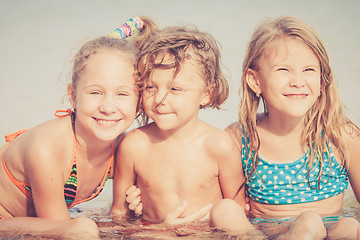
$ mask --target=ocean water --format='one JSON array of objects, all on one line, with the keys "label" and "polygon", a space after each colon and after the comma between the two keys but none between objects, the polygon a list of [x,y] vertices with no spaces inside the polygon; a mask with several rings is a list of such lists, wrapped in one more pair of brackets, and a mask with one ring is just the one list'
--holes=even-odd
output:
[{"label": "ocean water", "polygon": [[[230,97],[221,110],[205,110],[200,112],[200,118],[219,128],[224,128],[237,119],[237,109],[240,97],[238,93],[240,84],[241,66],[247,43],[253,30],[262,18],[289,15],[301,18],[315,28],[322,38],[330,56],[331,64],[348,115],[355,123],[360,124],[360,81],[358,76],[360,67],[360,17],[359,13],[360,1],[354,0],[339,1],[335,0],[307,0],[299,1],[277,0],[270,1],[264,0],[255,1],[227,0],[220,1],[210,0],[186,0],[180,1],[158,0],[121,0],[91,1],[80,0],[76,1],[65,0],[61,1],[49,0],[0,0],[0,115],[0,136],[25,128],[30,128],[54,117],[53,113],[57,109],[65,109],[70,106],[66,98],[66,86],[68,82],[72,58],[81,45],[90,39],[107,34],[131,17],[144,15],[150,17],[161,27],[182,24],[194,24],[201,30],[211,33],[221,44],[223,69],[230,83]],[[104,214],[111,204],[111,186],[98,199],[79,206],[85,209],[100,209]],[[5,142],[1,138],[0,145]]]}]

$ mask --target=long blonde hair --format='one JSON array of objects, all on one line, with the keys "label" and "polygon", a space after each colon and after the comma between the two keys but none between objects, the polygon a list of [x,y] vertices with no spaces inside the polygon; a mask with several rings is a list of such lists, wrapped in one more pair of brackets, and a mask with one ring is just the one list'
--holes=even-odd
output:
[{"label": "long blonde hair", "polygon": [[321,71],[321,86],[320,91],[321,95],[307,113],[304,121],[305,127],[302,134],[302,143],[310,149],[309,163],[308,168],[311,168],[314,163],[315,159],[319,159],[321,167],[323,163],[323,155],[326,151],[329,155],[329,143],[333,144],[338,150],[343,167],[347,166],[347,154],[344,143],[341,137],[341,130],[344,125],[351,123],[344,115],[343,106],[338,93],[337,86],[330,67],[328,55],[322,41],[318,35],[311,27],[301,20],[287,16],[274,19],[266,19],[260,24],[251,37],[243,63],[242,80],[242,99],[239,108],[239,123],[238,136],[246,135],[249,139],[249,149],[254,151],[254,155],[249,154],[248,159],[252,158],[253,166],[248,178],[255,172],[258,161],[258,151],[260,147],[260,139],[256,128],[258,108],[261,98],[264,104],[264,112],[266,115],[268,111],[265,100],[261,97],[257,97],[248,85],[245,76],[249,68],[255,71],[259,69],[258,62],[272,41],[286,37],[290,37],[301,41],[308,46],[312,50],[319,60]]}]

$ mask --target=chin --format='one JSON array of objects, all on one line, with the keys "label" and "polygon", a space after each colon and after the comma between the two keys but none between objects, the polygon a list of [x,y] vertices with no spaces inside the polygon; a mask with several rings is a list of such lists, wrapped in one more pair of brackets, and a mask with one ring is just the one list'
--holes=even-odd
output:
[{"label": "chin", "polygon": [[96,136],[99,140],[106,141],[106,142],[113,141],[122,133],[127,129],[121,128],[113,128],[111,129],[107,129],[106,131],[102,131],[97,133]]},{"label": "chin", "polygon": [[98,140],[99,140],[103,142],[111,142],[115,140],[116,139],[118,135],[115,136],[114,134],[108,134],[104,135],[106,134],[101,134],[100,136],[100,134],[96,136]]},{"label": "chin", "polygon": [[161,130],[166,131],[171,130],[175,128],[175,126],[173,126],[166,124],[157,124],[156,122],[157,127]]}]

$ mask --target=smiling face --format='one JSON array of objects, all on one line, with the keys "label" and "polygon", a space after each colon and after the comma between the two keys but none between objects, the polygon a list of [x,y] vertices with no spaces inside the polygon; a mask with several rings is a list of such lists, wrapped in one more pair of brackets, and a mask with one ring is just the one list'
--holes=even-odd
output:
[{"label": "smiling face", "polygon": [[206,105],[209,100],[209,95],[206,90],[205,82],[199,74],[199,64],[192,59],[186,60],[178,74],[174,77],[174,69],[155,69],[150,77],[150,78],[143,93],[143,104],[146,115],[154,121],[160,129],[165,130],[177,129],[197,120],[198,118],[198,112],[201,105]]},{"label": "smiling face", "polygon": [[258,71],[249,69],[247,76],[247,81],[252,90],[256,93],[261,93],[266,102],[269,113],[274,115],[283,114],[295,117],[304,117],[307,111],[313,106],[320,94],[320,86],[321,72],[319,60],[312,50],[301,41],[290,37],[284,37],[284,38],[276,40],[268,47],[258,63]]},{"label": "smiling face", "polygon": [[134,67],[120,51],[116,50],[99,50],[97,53],[90,56],[83,70],[80,72],[78,81],[75,90],[71,84],[68,89],[70,100],[73,107],[76,111],[76,120],[75,124],[76,134],[85,137],[94,138],[104,141],[112,141],[130,126],[135,118],[138,98],[138,94],[135,88],[134,74]]}]

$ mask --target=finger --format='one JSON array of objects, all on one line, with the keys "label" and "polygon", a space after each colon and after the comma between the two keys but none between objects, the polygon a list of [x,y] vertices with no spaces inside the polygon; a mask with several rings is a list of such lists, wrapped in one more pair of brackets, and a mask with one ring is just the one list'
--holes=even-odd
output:
[{"label": "finger", "polygon": [[137,189],[138,189],[137,186],[133,185],[130,187],[129,188],[126,192],[126,195],[128,195]]},{"label": "finger", "polygon": [[140,197],[140,190],[141,189],[137,188],[131,192],[130,191],[126,198],[126,201],[129,203],[133,202],[136,198]]},{"label": "finger", "polygon": [[140,196],[136,198],[131,202],[130,202],[128,207],[129,209],[134,211],[139,204],[141,200],[140,197]]},{"label": "finger", "polygon": [[183,218],[179,218],[175,220],[176,224],[180,224],[189,223],[195,221],[204,219],[204,220],[209,218],[209,214],[212,207],[212,204],[209,204],[207,205],[198,211],[189,215],[189,216]]},{"label": "finger", "polygon": [[187,206],[187,202],[185,201],[184,201],[174,209],[174,210],[167,214],[164,220],[164,224],[165,223],[172,225],[174,224],[175,219],[177,219],[185,210]]},{"label": "finger", "polygon": [[209,212],[204,215],[206,216],[204,216],[199,220],[202,221],[206,221],[210,219],[210,210]]},{"label": "finger", "polygon": [[143,207],[141,201],[138,206],[135,208],[134,212],[136,216],[140,216],[142,213],[142,211]]}]

